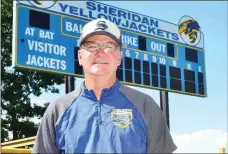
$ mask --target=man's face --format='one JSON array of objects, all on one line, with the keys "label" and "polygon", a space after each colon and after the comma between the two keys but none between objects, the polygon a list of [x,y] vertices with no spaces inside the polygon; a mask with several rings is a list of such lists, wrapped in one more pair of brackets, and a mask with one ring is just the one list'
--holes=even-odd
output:
[{"label": "man's face", "polygon": [[[115,75],[116,73],[117,68],[121,63],[122,57],[122,53],[117,46],[118,46],[116,42],[111,38],[105,35],[96,35],[89,37],[85,42],[85,47],[83,47],[79,50],[78,55],[79,62],[83,67],[85,73],[100,76],[108,76]],[[96,45],[100,46],[98,45],[102,44],[103,46],[97,48],[96,52],[94,50],[96,47]],[[107,49],[104,49],[104,46],[107,46],[105,48]],[[112,52],[112,49],[116,49],[114,50]],[[109,44],[107,45],[104,44]]]}]

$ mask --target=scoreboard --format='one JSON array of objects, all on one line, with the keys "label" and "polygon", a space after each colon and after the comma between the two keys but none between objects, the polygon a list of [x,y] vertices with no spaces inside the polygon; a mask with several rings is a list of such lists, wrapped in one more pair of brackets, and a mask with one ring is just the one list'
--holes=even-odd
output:
[{"label": "scoreboard", "polygon": [[[67,2],[49,2],[46,6],[29,1],[15,1],[14,9],[13,60],[13,64],[16,68],[29,69],[78,77],[84,77],[83,68],[79,65],[77,56],[78,46],[78,40],[83,26],[89,21],[98,17],[103,17],[111,20],[117,24],[121,31],[123,57],[121,66],[117,68],[117,77],[123,84],[173,92],[203,97],[207,97],[206,84],[205,55],[203,44],[203,34],[200,32],[201,39],[198,44],[190,45],[186,42],[178,32],[178,25],[173,24],[160,20],[142,15],[136,13],[93,1]],[[117,15],[120,18],[110,18]],[[124,18],[126,20],[116,20]]]}]

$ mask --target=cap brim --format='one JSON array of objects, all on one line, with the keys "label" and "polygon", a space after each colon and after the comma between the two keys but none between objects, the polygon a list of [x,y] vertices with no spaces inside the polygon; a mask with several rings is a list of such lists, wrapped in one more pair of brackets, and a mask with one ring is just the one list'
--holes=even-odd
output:
[{"label": "cap brim", "polygon": [[102,31],[97,31],[93,32],[89,34],[81,40],[80,41],[80,47],[82,43],[83,44],[84,41],[90,37],[94,35],[103,34],[101,35],[106,35],[113,39],[121,46],[122,44],[120,40],[115,36],[108,32]]}]

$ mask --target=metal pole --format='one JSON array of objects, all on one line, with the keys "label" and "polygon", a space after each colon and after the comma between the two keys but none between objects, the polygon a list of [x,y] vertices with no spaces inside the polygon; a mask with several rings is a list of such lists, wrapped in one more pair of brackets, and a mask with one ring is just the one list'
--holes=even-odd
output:
[{"label": "metal pole", "polygon": [[170,129],[169,113],[169,109],[168,96],[168,92],[166,91],[160,91],[160,104],[161,110],[162,110],[165,117],[165,119],[167,123],[168,128]]},{"label": "metal pole", "polygon": [[74,78],[75,77],[70,76],[66,76],[65,79],[65,92],[66,94],[74,90],[75,89]]}]

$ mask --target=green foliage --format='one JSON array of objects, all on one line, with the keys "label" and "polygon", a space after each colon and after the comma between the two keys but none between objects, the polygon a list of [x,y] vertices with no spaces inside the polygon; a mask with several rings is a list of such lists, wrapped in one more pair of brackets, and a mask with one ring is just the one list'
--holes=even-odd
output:
[{"label": "green foliage", "polygon": [[41,72],[37,72],[32,70],[16,70],[11,67],[12,61],[12,34],[13,4],[13,0],[1,0],[1,33],[2,37],[1,44],[1,57],[2,55],[1,66],[1,113],[5,116],[1,116],[1,141],[5,141],[9,139],[9,131],[11,131],[13,135],[13,139],[35,136],[38,128],[38,124],[33,123],[30,119],[34,117],[41,118],[47,108],[48,102],[44,102],[44,106],[40,106],[36,104],[32,105],[30,98],[31,95],[40,96],[42,93],[42,91],[55,93],[59,93],[59,89],[55,88],[55,85],[61,85],[64,81],[64,76],[48,73]]}]

